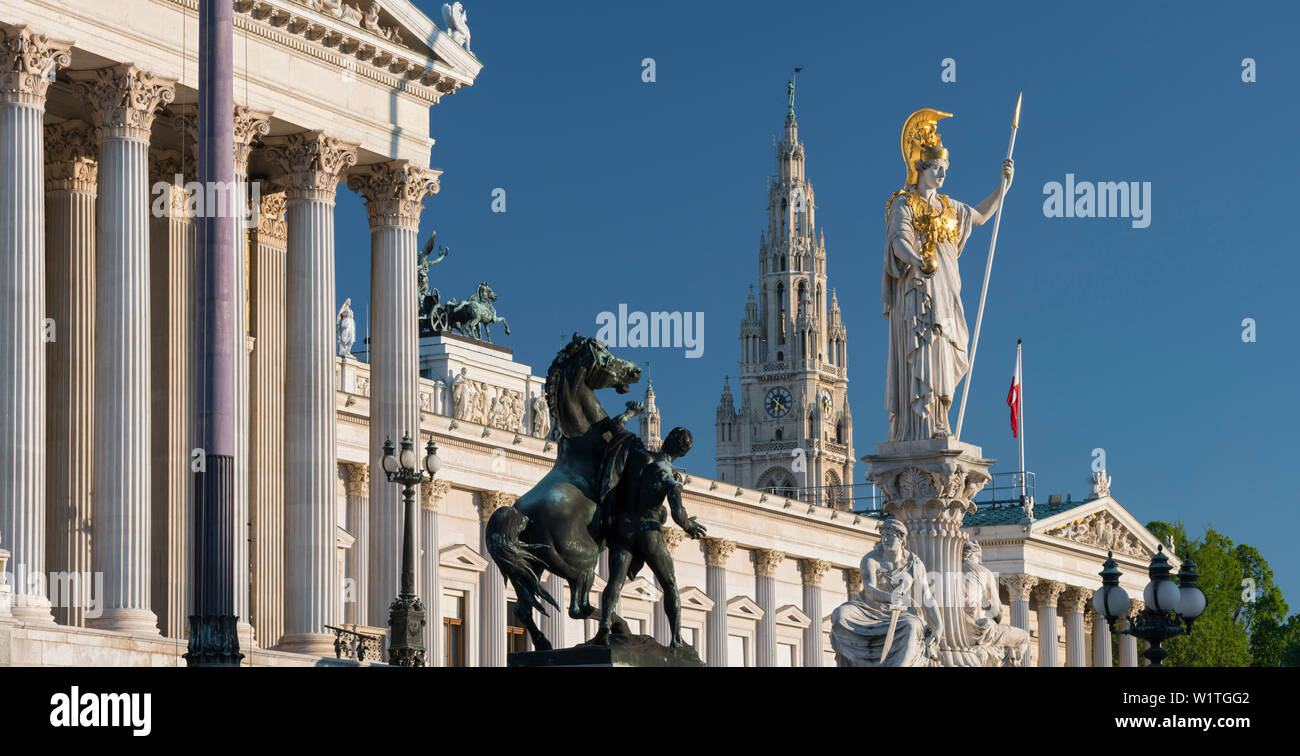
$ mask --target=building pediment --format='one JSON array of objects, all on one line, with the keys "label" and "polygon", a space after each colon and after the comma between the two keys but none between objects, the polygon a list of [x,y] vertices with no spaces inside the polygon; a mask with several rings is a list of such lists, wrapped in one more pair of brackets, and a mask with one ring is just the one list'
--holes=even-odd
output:
[{"label": "building pediment", "polygon": [[647,577],[643,576],[626,582],[621,593],[622,597],[635,600],[640,600],[654,603],[660,599],[662,592]]},{"label": "building pediment", "polygon": [[1161,544],[1111,496],[1107,495],[1087,502],[1083,505],[1035,522],[1032,529],[1035,533],[1141,559],[1149,559]]},{"label": "building pediment", "polygon": [[774,620],[777,625],[794,627],[802,629],[809,627],[812,623],[811,618],[795,605],[791,604],[778,608],[774,613]]},{"label": "building pediment", "polygon": [[748,597],[743,595],[731,598],[727,603],[727,612],[728,616],[744,619],[753,620],[757,620],[761,619],[764,613],[762,609],[758,604]]},{"label": "building pediment", "polygon": [[[387,86],[394,75],[403,82],[402,89],[435,103],[440,96],[472,84],[483,65],[407,0],[235,0],[235,11],[271,28],[282,44],[336,62],[347,75],[376,77]],[[184,4],[186,0],[170,0]]]},{"label": "building pediment", "polygon": [[702,590],[697,587],[691,586],[680,589],[680,596],[683,608],[695,609],[703,611],[710,611],[714,606],[715,602]]},{"label": "building pediment", "polygon": [[439,552],[439,563],[441,567],[465,570],[480,573],[485,572],[489,564],[488,560],[466,544],[454,544],[442,548]]}]

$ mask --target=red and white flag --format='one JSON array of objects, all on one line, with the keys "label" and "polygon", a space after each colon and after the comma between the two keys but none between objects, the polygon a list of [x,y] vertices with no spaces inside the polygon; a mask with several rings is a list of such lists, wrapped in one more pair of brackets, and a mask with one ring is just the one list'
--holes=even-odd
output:
[{"label": "red and white flag", "polygon": [[1020,426],[1022,406],[1021,387],[1021,346],[1018,340],[1016,365],[1006,402],[1010,408],[1010,422],[1013,438],[1018,437]]}]

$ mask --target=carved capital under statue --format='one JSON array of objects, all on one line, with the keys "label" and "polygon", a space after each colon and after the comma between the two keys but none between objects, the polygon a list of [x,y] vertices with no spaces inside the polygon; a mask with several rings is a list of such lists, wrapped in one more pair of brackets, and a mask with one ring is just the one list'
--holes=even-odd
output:
[{"label": "carved capital under statue", "polygon": [[515,503],[517,497],[500,491],[485,491],[480,494],[479,501],[479,513],[481,521],[485,523],[490,519],[492,514],[500,507],[511,506]]},{"label": "carved capital under statue", "polygon": [[682,541],[685,536],[684,531],[678,528],[667,526],[662,529],[663,538],[665,546],[669,553],[672,554]]}]

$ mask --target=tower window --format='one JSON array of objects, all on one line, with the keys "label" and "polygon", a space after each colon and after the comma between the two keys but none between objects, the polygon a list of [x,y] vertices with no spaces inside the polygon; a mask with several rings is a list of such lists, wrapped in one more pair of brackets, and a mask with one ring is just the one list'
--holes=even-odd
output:
[{"label": "tower window", "polygon": [[782,440],[783,433],[781,428],[776,428],[774,435],[774,439],[778,441]]}]

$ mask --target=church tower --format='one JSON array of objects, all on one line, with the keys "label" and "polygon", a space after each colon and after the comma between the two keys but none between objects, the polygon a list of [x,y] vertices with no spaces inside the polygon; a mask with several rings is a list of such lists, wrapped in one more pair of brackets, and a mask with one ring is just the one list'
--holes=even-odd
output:
[{"label": "church tower", "polygon": [[660,451],[662,444],[660,422],[660,414],[656,404],[652,383],[648,379],[644,402],[645,410],[638,418],[639,437],[646,448],[651,451]]},{"label": "church tower", "polygon": [[824,234],[816,227],[814,190],[805,173],[805,153],[794,110],[794,84],[791,80],[783,137],[776,149],[777,173],[769,184],[767,228],[761,232],[758,248],[758,293],[751,285],[740,326],[739,410],[727,379],[717,412],[715,461],[719,480],[824,504],[849,508],[854,460],[851,417],[847,395],[847,334],[835,292],[829,289]]}]

